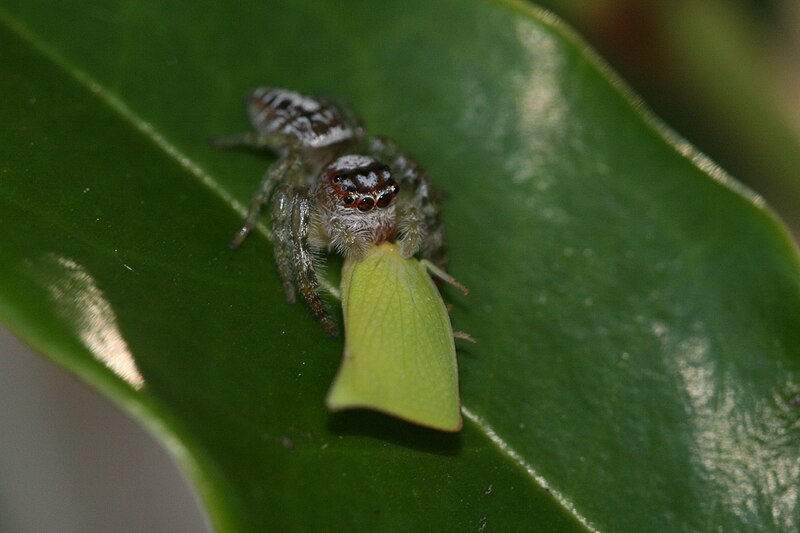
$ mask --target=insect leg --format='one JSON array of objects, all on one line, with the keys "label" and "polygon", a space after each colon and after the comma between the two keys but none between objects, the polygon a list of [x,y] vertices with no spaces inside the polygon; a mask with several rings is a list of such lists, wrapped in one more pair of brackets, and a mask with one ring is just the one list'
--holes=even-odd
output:
[{"label": "insect leg", "polygon": [[293,152],[289,152],[268,168],[258,188],[251,198],[247,214],[241,227],[236,233],[229,246],[233,249],[238,248],[253,228],[257,222],[259,214],[263,204],[267,202],[275,186],[289,175],[298,171],[300,167],[300,158]]},{"label": "insect leg", "polygon": [[298,289],[314,315],[321,323],[326,333],[331,336],[337,336],[337,328],[333,320],[326,311],[319,296],[317,278],[314,262],[314,257],[310,248],[308,236],[311,219],[312,204],[307,190],[297,193],[292,212],[291,231],[293,244],[294,264]]},{"label": "insect leg", "polygon": [[442,269],[437,266],[427,259],[423,259],[420,263],[423,267],[436,277],[445,282],[461,290],[466,297],[469,293],[469,290],[462,284],[452,276]]},{"label": "insect leg", "polygon": [[290,303],[296,302],[295,287],[293,282],[294,274],[292,263],[293,252],[292,231],[292,215],[296,194],[292,187],[284,183],[277,187],[272,199],[273,251],[275,260],[282,283],[286,300]]}]

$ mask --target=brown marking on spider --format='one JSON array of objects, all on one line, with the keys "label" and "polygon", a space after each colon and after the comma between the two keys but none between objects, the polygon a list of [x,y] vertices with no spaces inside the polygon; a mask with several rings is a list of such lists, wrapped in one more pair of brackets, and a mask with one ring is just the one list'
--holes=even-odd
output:
[{"label": "brown marking on spider", "polygon": [[321,251],[334,251],[346,256],[360,258],[371,244],[396,240],[401,254],[406,257],[417,255],[444,270],[447,260],[444,233],[440,220],[438,202],[424,170],[412,159],[400,151],[396,144],[384,138],[367,136],[358,117],[348,109],[323,100],[280,88],[258,88],[247,96],[247,108],[253,128],[250,132],[212,141],[213,146],[225,148],[240,146],[271,149],[279,158],[267,170],[251,200],[245,221],[232,240],[231,247],[237,248],[256,224],[262,205],[271,201],[274,254],[287,301],[294,303],[298,290],[328,334],[335,335],[338,329],[321,302],[316,270]]},{"label": "brown marking on spider", "polygon": [[399,187],[392,177],[388,166],[377,161],[372,161],[364,166],[358,167],[347,166],[343,168],[335,166],[328,168],[327,177],[333,191],[345,207],[357,209],[363,212],[368,211],[375,207],[382,209],[388,207],[399,192]]}]

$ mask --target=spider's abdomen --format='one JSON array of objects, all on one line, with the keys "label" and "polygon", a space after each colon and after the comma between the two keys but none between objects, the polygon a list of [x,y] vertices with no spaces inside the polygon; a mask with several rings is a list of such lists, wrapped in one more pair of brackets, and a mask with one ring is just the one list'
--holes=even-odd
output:
[{"label": "spider's abdomen", "polygon": [[277,133],[297,139],[304,148],[321,148],[353,139],[356,134],[357,125],[350,124],[339,109],[332,105],[293,91],[282,89],[265,87],[254,90],[248,97],[248,109],[253,127],[262,134]]}]

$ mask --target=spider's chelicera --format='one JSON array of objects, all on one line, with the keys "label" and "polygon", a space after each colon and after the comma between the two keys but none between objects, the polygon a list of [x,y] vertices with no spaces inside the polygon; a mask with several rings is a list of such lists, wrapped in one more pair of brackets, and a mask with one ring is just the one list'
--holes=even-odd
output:
[{"label": "spider's chelicera", "polygon": [[244,146],[269,149],[278,155],[277,161],[268,168],[257,191],[253,196],[244,222],[231,243],[232,248],[238,247],[255,225],[262,206],[271,200],[274,254],[287,301],[294,302],[297,289],[329,335],[336,335],[336,325],[323,306],[319,293],[316,266],[323,256],[320,252],[331,250],[356,259],[361,258],[370,245],[388,241],[396,242],[402,255],[408,258],[417,254],[442,269],[446,266],[446,246],[437,203],[425,172],[416,162],[399,150],[395,143],[384,138],[367,135],[357,117],[345,107],[280,88],[258,88],[248,95],[247,104],[253,131],[214,141],[213,146],[224,147]]}]

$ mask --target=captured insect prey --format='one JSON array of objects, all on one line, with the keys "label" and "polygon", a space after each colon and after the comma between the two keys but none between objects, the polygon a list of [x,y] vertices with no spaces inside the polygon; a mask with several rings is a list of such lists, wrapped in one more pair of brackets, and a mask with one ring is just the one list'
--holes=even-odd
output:
[{"label": "captured insect prey", "polygon": [[331,411],[364,406],[426,426],[445,431],[459,431],[462,425],[458,389],[457,365],[453,333],[445,305],[427,270],[437,275],[437,269],[417,260],[402,257],[393,244],[385,243],[371,248],[364,260],[346,259],[342,276],[342,302],[345,325],[345,348],[342,363],[326,401]]},{"label": "captured insect prey", "polygon": [[251,200],[246,217],[230,244],[232,249],[240,246],[257,222],[263,205],[270,203],[274,256],[287,302],[295,303],[297,291],[330,336],[338,335],[338,327],[321,300],[317,266],[329,251],[345,256],[341,290],[345,324],[345,357],[326,404],[333,410],[355,407],[379,410],[419,424],[447,431],[457,431],[461,424],[453,334],[446,308],[427,271],[464,289],[445,273],[447,262],[446,245],[437,199],[424,170],[389,139],[367,135],[359,119],[347,107],[280,88],[258,88],[247,96],[247,109],[254,130],[212,141],[212,146],[226,148],[242,146],[273,151],[279,158],[267,170]]}]

